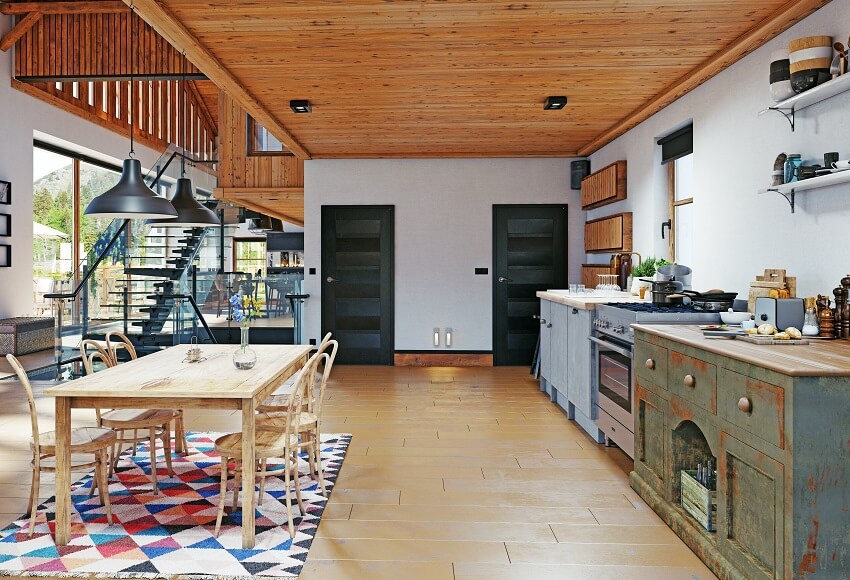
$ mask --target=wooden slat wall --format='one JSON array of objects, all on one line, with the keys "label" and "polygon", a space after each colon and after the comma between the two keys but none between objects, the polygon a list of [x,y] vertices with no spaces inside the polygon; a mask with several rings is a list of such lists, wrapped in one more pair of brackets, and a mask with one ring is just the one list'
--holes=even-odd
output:
[{"label": "wooden slat wall", "polygon": [[[167,42],[149,25],[136,15],[132,16],[128,13],[80,14],[44,14],[15,45],[15,77],[19,80],[54,80],[79,78],[116,78],[129,76],[132,64],[134,74],[160,78],[180,75],[182,54]],[[191,78],[204,78],[203,74],[187,60],[185,73]],[[131,48],[130,37],[130,24],[132,20],[136,42]]]},{"label": "wooden slat wall", "polygon": [[303,204],[304,168],[303,160],[291,155],[281,156],[266,155],[247,156],[247,113],[231,98],[222,91],[219,95],[219,141],[218,188],[215,193],[218,198],[297,224],[303,224],[304,214]]},{"label": "wooden slat wall", "polygon": [[625,212],[589,221],[585,225],[585,251],[589,253],[602,253],[606,252],[631,250],[632,240],[632,212]]},{"label": "wooden slat wall", "polygon": [[[100,124],[125,135],[129,134],[130,96],[129,81],[100,81],[33,83],[23,83],[13,80],[13,86],[36,97],[40,92],[52,98],[48,100],[68,111],[93,120],[97,119]],[[135,135],[144,139],[145,144],[163,151],[171,144],[182,147],[182,116],[181,101],[183,89],[180,82],[175,80],[135,81]],[[186,149],[195,158],[203,160],[215,159],[216,152],[216,128],[211,126],[195,102],[196,96],[189,90],[188,95],[187,118],[188,124]]]}]

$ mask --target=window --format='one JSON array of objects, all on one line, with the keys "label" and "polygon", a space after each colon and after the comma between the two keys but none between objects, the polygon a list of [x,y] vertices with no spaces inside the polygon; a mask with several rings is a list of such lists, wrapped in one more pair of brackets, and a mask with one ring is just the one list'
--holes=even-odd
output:
[{"label": "window", "polygon": [[692,153],[668,163],[669,181],[670,218],[671,222],[669,248],[670,246],[670,260],[685,265],[693,264],[693,230],[694,214],[693,210],[694,192],[693,163],[693,155]]},{"label": "window", "polygon": [[262,276],[266,266],[266,239],[247,238],[245,239],[234,239],[234,271],[241,272]]},{"label": "window", "polygon": [[266,155],[271,156],[292,155],[279,140],[264,127],[249,115],[247,117],[247,155],[254,156]]},{"label": "window", "polygon": [[695,188],[693,174],[693,124],[688,125],[672,132],[664,137],[658,139],[657,144],[661,146],[662,164],[668,165],[668,178],[669,222],[662,224],[662,237],[665,225],[669,225],[669,259],[674,262],[686,265],[693,263],[693,201]]}]

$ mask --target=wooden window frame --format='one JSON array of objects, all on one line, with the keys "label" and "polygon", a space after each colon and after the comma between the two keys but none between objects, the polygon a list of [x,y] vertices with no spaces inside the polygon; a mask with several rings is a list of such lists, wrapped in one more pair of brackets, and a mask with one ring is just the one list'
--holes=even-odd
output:
[{"label": "wooden window frame", "polygon": [[676,213],[675,211],[677,207],[692,204],[694,200],[694,197],[676,200],[676,170],[675,172],[676,159],[667,162],[668,170],[668,202],[670,225],[669,232],[668,253],[668,258],[670,262],[676,262],[676,247],[675,243],[676,237]]},{"label": "wooden window frame", "polygon": [[295,155],[282,144],[284,149],[280,151],[267,151],[257,149],[258,144],[255,130],[258,125],[251,115],[246,114],[246,152],[248,156],[272,157],[291,156]]}]

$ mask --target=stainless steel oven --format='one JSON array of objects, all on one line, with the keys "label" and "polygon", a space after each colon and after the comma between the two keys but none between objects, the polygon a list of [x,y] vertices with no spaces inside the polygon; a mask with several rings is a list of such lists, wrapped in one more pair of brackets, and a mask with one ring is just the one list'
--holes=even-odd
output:
[{"label": "stainless steel oven", "polygon": [[615,339],[596,331],[590,339],[593,344],[593,378],[595,389],[598,393],[597,404],[598,408],[597,425],[605,434],[607,439],[614,442],[629,455],[633,456],[634,439],[633,432],[633,391],[634,387],[632,345],[625,341]]}]

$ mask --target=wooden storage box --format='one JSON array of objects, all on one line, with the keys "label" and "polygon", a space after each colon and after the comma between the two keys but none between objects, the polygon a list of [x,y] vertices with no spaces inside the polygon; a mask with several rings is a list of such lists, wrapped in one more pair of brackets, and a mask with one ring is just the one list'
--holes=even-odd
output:
[{"label": "wooden storage box", "polygon": [[632,212],[624,212],[585,222],[585,252],[590,253],[605,253],[631,251],[632,241]]},{"label": "wooden storage box", "polygon": [[584,178],[581,184],[581,199],[582,209],[591,209],[626,199],[627,195],[626,184],[626,161],[622,159]]},{"label": "wooden storage box", "polygon": [[51,349],[54,345],[54,317],[17,317],[0,320],[0,354],[22,355],[46,349]]},{"label": "wooden storage box", "polygon": [[681,506],[708,531],[716,531],[717,509],[717,492],[709,490],[695,479],[696,470],[681,470]]}]

